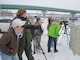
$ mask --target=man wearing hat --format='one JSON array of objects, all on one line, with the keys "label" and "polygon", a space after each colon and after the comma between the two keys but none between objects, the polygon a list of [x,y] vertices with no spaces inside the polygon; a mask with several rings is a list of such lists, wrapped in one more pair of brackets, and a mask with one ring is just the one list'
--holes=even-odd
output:
[{"label": "man wearing hat", "polygon": [[10,27],[6,33],[3,33],[2,37],[0,39],[0,53],[2,60],[19,60],[17,53],[18,50],[19,40],[23,35],[23,31],[24,27],[23,27],[26,21],[23,21],[19,19],[15,19],[15,21],[14,19]]}]

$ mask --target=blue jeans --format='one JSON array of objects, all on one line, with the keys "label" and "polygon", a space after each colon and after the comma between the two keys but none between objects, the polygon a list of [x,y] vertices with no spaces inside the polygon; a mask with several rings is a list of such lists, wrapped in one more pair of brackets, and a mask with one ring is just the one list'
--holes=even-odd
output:
[{"label": "blue jeans", "polygon": [[55,46],[54,45],[54,42],[52,40],[51,42],[51,47]]},{"label": "blue jeans", "polygon": [[14,55],[8,55],[1,52],[0,53],[2,60],[19,60],[17,53]]},{"label": "blue jeans", "polygon": [[2,60],[1,55],[1,51],[0,54],[0,60]]},{"label": "blue jeans", "polygon": [[54,51],[58,50],[56,48],[57,38],[54,38],[49,36],[48,43],[48,52],[51,52],[50,47],[51,49],[52,40],[54,43]]}]

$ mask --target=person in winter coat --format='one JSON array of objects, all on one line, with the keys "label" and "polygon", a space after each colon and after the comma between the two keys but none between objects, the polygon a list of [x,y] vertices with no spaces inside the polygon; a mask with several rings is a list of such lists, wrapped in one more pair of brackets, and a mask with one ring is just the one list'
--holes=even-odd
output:
[{"label": "person in winter coat", "polygon": [[12,23],[10,27],[7,32],[3,33],[2,37],[0,39],[0,53],[2,60],[19,60],[17,53],[18,50],[19,40],[23,35],[23,31],[24,27],[23,27],[26,21],[23,21],[19,19],[15,19]]},{"label": "person in winter coat", "polygon": [[52,17],[49,16],[48,18],[48,22],[47,29],[47,31],[52,23]]},{"label": "person in winter coat", "polygon": [[[48,16],[48,22],[47,29],[48,31],[50,26],[51,26],[53,18],[50,16]],[[53,45],[53,40],[51,43],[52,48],[54,44]],[[49,36],[48,37],[49,39]]]},{"label": "person in winter coat", "polygon": [[57,47],[56,49],[57,39],[58,35],[61,27],[60,22],[59,20],[54,20],[53,18],[53,22],[49,28],[48,33],[49,38],[48,41],[48,52],[51,52],[50,47],[51,49],[51,43],[53,40],[54,44],[54,52],[58,52]]},{"label": "person in winter coat", "polygon": [[[43,32],[43,30],[41,29],[38,29],[34,30],[34,41],[35,49],[34,47],[35,51],[35,52],[39,52],[40,48],[41,50],[40,44],[41,40],[41,36]],[[42,20],[41,22],[41,18],[37,18],[37,20],[34,25],[36,26],[39,25],[41,26]]]},{"label": "person in winter coat", "polygon": [[31,24],[30,20],[27,18],[27,14],[25,9],[19,9],[17,13],[15,18],[13,19],[17,19],[16,18],[23,20],[21,21],[26,21],[24,28],[23,35],[24,36],[20,39],[19,46],[18,50],[19,60],[22,60],[22,54],[24,50],[26,55],[28,59],[29,60],[34,60],[34,59],[32,55],[31,45],[32,35],[31,31],[33,31],[35,29],[40,28],[40,26],[36,26],[32,25]]}]

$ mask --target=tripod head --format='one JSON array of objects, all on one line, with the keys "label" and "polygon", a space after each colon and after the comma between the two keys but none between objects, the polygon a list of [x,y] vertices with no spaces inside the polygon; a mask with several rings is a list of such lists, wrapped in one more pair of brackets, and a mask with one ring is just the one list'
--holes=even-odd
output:
[{"label": "tripod head", "polygon": [[59,33],[59,37],[62,33],[64,34],[68,34],[67,30],[68,28],[67,29],[68,23],[67,21],[65,25],[64,22],[65,21],[61,21],[61,29]]}]

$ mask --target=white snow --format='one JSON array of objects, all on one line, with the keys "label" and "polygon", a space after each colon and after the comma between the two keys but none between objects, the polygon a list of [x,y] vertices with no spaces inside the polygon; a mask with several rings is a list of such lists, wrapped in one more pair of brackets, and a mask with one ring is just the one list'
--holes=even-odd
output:
[{"label": "white snow", "polygon": [[[48,40],[47,31],[47,21],[45,18],[43,25],[42,23],[42,27],[45,28],[42,30],[44,30],[41,40],[41,46],[44,52],[45,52],[45,56],[47,57],[47,60],[80,60],[80,56],[78,55],[74,55],[72,51],[69,47],[70,35],[69,37],[70,29],[71,28],[67,27],[68,31],[67,29],[68,32],[68,35],[64,34],[64,28],[62,28],[62,31],[59,37],[58,38],[57,49],[60,51],[56,53],[54,53],[53,48],[52,46],[51,51],[49,54],[47,51],[47,44]],[[44,53],[41,53],[37,54],[33,54],[35,60],[46,60],[43,54]],[[26,58],[25,53],[24,51],[23,53],[22,57],[23,55],[23,60],[27,60],[27,56]]]},{"label": "white snow", "polygon": [[[41,39],[41,46],[44,52],[45,52],[45,56],[47,57],[47,60],[80,60],[80,55],[74,55],[72,51],[69,46],[70,36],[69,37],[70,32],[70,28],[68,27],[67,26],[68,30],[68,35],[64,34],[64,28],[62,28],[61,32],[59,38],[58,36],[57,49],[60,51],[56,53],[54,53],[53,48],[52,46],[51,51],[49,54],[47,51],[47,49],[48,38],[47,33],[47,26],[48,22],[47,19],[42,20],[45,22],[42,24],[43,31],[44,31],[42,36]],[[34,59],[37,60],[46,60],[43,54],[44,53],[40,53],[38,54],[33,54]],[[22,56],[23,58],[23,60],[27,60],[27,58],[25,54],[25,51],[24,51]],[[1,60],[1,56],[0,59]],[[32,49],[33,49],[33,48],[32,47]]]},{"label": "white snow", "polygon": [[[58,38],[57,49],[60,51],[56,53],[54,53],[53,48],[52,46],[51,51],[49,54],[47,51],[47,49],[48,38],[47,33],[47,19],[45,19],[43,24],[42,25],[44,33],[43,34],[41,40],[41,46],[43,50],[44,51],[47,58],[47,60],[80,60],[80,56],[78,55],[74,55],[72,51],[69,47],[69,42],[70,38],[69,33],[70,33],[70,29],[71,28],[67,27],[68,29],[68,33],[69,31],[68,35],[64,34],[64,28],[62,29],[63,31],[62,31],[60,36]],[[37,54],[33,54],[35,60],[46,60],[43,54],[44,53],[41,53]],[[25,52],[23,52],[23,56],[22,54],[23,60],[27,60],[27,58],[25,54]]]},{"label": "white snow", "polygon": [[[58,48],[59,52],[55,53],[54,54],[53,48],[51,48],[51,52],[49,54],[47,51],[47,44],[48,40],[47,31],[47,20],[45,19],[43,24],[42,25],[44,29],[42,30],[44,30],[41,40],[41,47],[43,48],[43,52],[44,51],[47,58],[47,60],[80,60],[80,56],[78,55],[74,55],[72,51],[69,47],[70,35],[69,37],[70,29],[71,28],[67,27],[68,29],[68,35],[67,35],[63,33],[64,31],[64,27],[62,30],[61,34],[58,38],[57,50]],[[43,54],[44,53],[39,53],[41,54],[33,54],[35,60],[46,60]],[[27,60],[27,56],[26,58],[25,53],[24,51],[23,53],[22,57],[23,55],[23,60]]]}]

